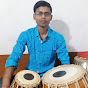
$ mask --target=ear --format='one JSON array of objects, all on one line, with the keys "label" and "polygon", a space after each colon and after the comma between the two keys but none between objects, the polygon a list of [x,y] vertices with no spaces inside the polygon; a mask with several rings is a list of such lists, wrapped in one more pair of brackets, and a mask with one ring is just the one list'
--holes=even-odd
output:
[{"label": "ear", "polygon": [[36,16],[37,15],[33,14],[33,19],[36,20]]},{"label": "ear", "polygon": [[52,19],[53,15],[51,15],[51,19],[50,22]]}]

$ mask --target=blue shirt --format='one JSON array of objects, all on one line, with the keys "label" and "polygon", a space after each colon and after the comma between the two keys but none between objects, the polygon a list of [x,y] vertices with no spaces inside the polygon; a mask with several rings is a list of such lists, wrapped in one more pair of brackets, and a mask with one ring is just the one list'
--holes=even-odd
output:
[{"label": "blue shirt", "polygon": [[62,35],[56,32],[49,27],[48,29],[47,36],[41,44],[41,42],[40,37],[38,32],[38,28],[37,26],[34,28],[32,28],[25,31],[21,33],[18,39],[16,44],[13,49],[12,53],[8,58],[6,62],[5,68],[9,67],[10,66],[14,66],[15,70],[18,66],[18,63],[22,55],[25,50],[25,45],[27,45],[29,57],[29,60],[27,64],[26,69],[28,69],[39,73],[41,77],[42,76],[43,76],[44,73],[49,70],[53,68],[55,63],[56,56],[56,52],[57,52],[58,58],[61,62],[61,64],[70,64],[69,59],[68,52],[66,48],[65,41]]}]

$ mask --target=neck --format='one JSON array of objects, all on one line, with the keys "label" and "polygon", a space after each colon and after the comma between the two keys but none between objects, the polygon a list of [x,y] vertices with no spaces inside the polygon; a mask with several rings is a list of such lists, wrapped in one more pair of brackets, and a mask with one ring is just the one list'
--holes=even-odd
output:
[{"label": "neck", "polygon": [[49,27],[43,27],[45,28],[41,27],[38,26],[38,29],[39,35],[43,35],[47,34],[48,28]]}]

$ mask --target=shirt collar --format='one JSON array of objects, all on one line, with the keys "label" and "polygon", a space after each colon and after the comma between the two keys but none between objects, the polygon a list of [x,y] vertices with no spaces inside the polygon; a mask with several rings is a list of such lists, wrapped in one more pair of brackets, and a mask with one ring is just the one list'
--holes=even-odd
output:
[{"label": "shirt collar", "polygon": [[51,33],[51,30],[50,25],[48,28],[47,37],[50,37]]},{"label": "shirt collar", "polygon": [[37,25],[35,28],[35,35],[38,36],[39,36],[38,27]]},{"label": "shirt collar", "polygon": [[[39,36],[38,27],[37,25],[35,28],[35,35],[38,37]],[[48,28],[47,37],[50,37],[51,33],[51,30],[50,25]]]}]

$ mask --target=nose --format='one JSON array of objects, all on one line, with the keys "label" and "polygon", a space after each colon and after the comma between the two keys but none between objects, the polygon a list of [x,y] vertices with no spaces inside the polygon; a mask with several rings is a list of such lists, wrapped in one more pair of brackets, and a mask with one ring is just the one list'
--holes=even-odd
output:
[{"label": "nose", "polygon": [[45,14],[42,14],[42,18],[45,18]]}]

